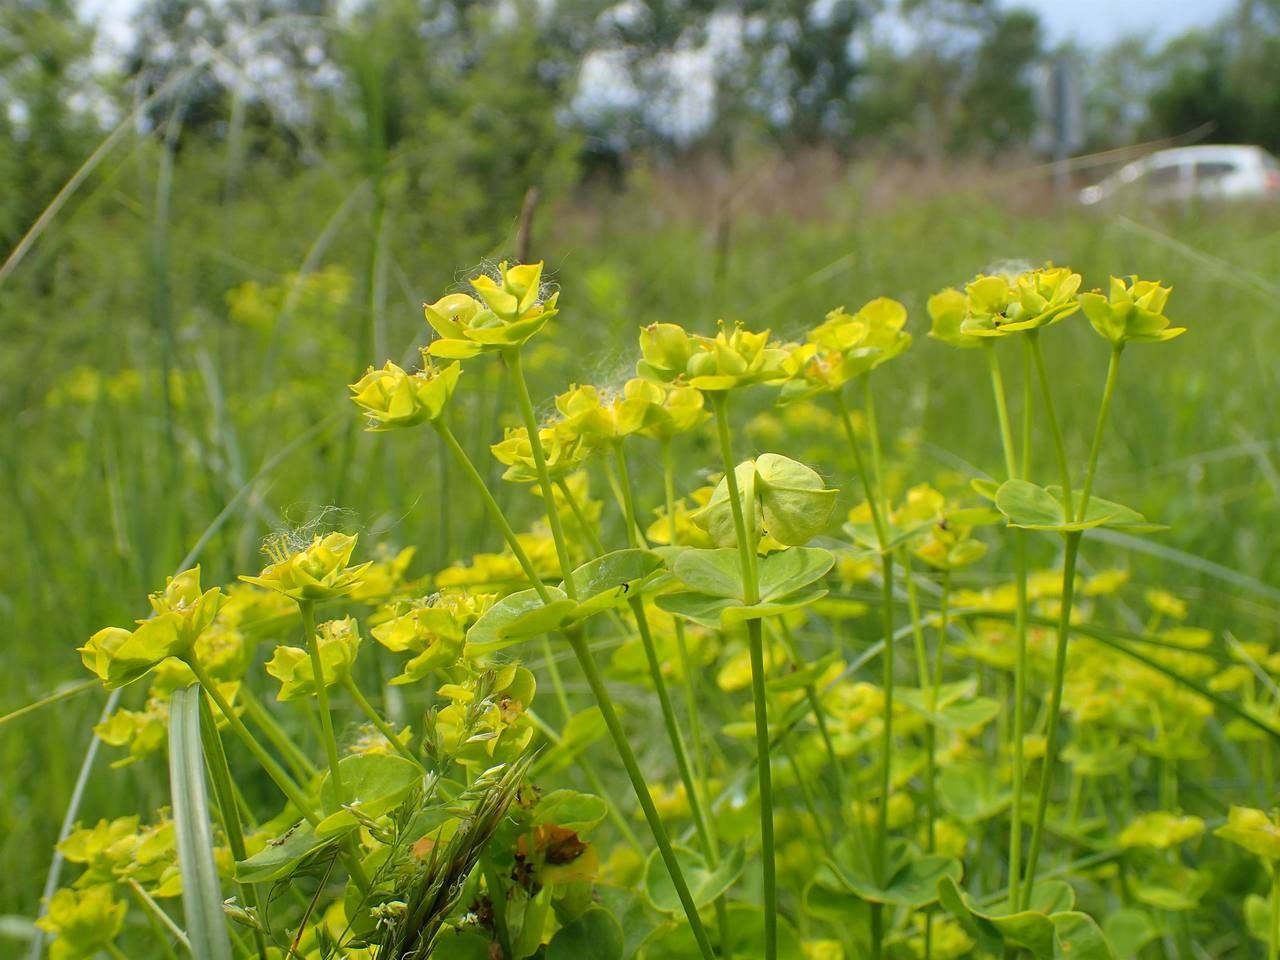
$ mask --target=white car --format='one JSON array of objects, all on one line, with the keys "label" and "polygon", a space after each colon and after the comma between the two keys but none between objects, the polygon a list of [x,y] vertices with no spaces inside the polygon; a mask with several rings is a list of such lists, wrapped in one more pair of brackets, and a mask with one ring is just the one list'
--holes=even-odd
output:
[{"label": "white car", "polygon": [[1241,145],[1199,145],[1161,150],[1126,165],[1099,183],[1085,188],[1079,194],[1079,201],[1086,205],[1094,205],[1113,198],[1133,196],[1150,201],[1183,201],[1193,199],[1259,199],[1280,198],[1280,161],[1260,147]]}]

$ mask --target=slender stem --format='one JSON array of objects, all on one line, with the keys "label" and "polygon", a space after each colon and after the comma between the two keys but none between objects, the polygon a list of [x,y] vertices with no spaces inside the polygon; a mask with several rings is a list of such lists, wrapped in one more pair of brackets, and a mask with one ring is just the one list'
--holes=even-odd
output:
[{"label": "slender stem", "polygon": [[490,858],[486,855],[480,859],[481,870],[488,890],[490,904],[493,910],[495,931],[498,939],[498,944],[503,958],[510,958],[514,956],[507,917],[507,901],[500,874]]},{"label": "slender stem", "polygon": [[501,507],[488,489],[486,482],[452,432],[443,418],[438,418],[433,425],[472,484],[473,488],[481,498],[490,516],[494,521],[525,575],[544,603],[551,601],[551,595],[536,573],[531,561],[521,545],[515,532],[508,521]]},{"label": "slender stem", "polygon": [[[146,891],[136,879],[129,877],[127,881],[128,885],[144,909],[155,918],[168,934],[187,951],[191,953],[191,942],[185,933],[150,894]],[[259,954],[265,956],[265,948]],[[163,943],[167,950],[168,945]],[[172,951],[167,952],[172,956]]]},{"label": "slender stem", "polygon": [[1032,353],[1041,387],[1047,416],[1053,440],[1060,473],[1066,516],[1071,514],[1074,502],[1072,494],[1071,473],[1064,440],[1057,416],[1038,331],[1028,331]]},{"label": "slender stem", "polygon": [[319,823],[319,818],[313,810],[311,803],[297,785],[271,755],[256,739],[220,692],[215,682],[202,667],[193,655],[187,661],[198,681],[254,758],[286,797],[312,825]]},{"label": "slender stem", "polygon": [[882,680],[884,703],[883,713],[880,782],[880,802],[877,814],[877,827],[875,839],[875,861],[880,882],[887,882],[887,851],[889,799],[890,795],[893,741],[894,668],[894,646],[891,640],[894,634],[893,611],[894,597],[893,593],[894,571],[893,559],[890,553],[881,554],[883,628],[886,640],[882,657]]},{"label": "slender stem", "polygon": [[756,618],[748,621],[748,638],[751,667],[761,812],[761,841],[763,857],[763,889],[765,916],[765,934],[764,955],[767,960],[774,960],[777,955],[777,903],[774,825],[771,766],[763,650],[763,633],[761,620]]},{"label": "slender stem", "polygon": [[749,533],[745,510],[737,480],[728,413],[727,396],[721,392],[712,394],[719,443],[738,547],[745,602],[749,605],[759,602],[758,584],[756,578],[756,545]]},{"label": "slender stem", "polygon": [[1013,479],[1018,477],[1012,428],[1008,407],[1002,372],[994,341],[984,341],[984,351],[987,356],[995,401],[1007,477]]},{"label": "slender stem", "polygon": [[671,879],[704,960],[714,960],[713,948],[672,847],[664,825],[649,792],[648,784],[640,770],[609,693],[580,628],[570,629],[566,634],[599,707],[606,725]]},{"label": "slender stem", "polygon": [[[684,685],[694,767],[705,803],[710,796],[706,777],[707,765],[703,754],[701,721],[698,706],[697,677],[692,664],[683,620],[677,616],[674,620],[676,640]],[[675,497],[674,470],[671,441],[665,438],[661,443],[664,484],[664,495],[670,545],[675,546]],[[709,819],[709,827],[715,823]]]},{"label": "slender stem", "polygon": [[887,531],[881,511],[878,497],[873,486],[871,475],[866,467],[848,408],[841,393],[836,392],[834,396],[851,452],[855,461],[855,467],[863,486],[865,497],[870,509],[878,543],[883,551],[888,541]]},{"label": "slender stem", "polygon": [[[1027,569],[1024,531],[1013,530],[1016,593],[1014,699],[1012,743],[1013,749],[1013,776],[1011,813],[1010,817],[1008,898],[1012,909],[1019,909],[1019,886],[1021,882],[1024,796],[1026,775],[1024,749],[1026,716],[1025,711],[1028,666],[1027,659]],[[1003,453],[1008,480],[1019,477],[1005,386],[995,345],[986,346],[993,393],[1001,434]],[[1032,336],[1025,341],[1024,356],[1023,467],[1028,465],[1032,411],[1030,400],[1030,358],[1038,341]]]},{"label": "slender stem", "polygon": [[603,545],[590,523],[568,484],[564,478],[558,478],[555,483],[560,490],[563,498],[569,506],[581,530],[589,548],[597,556],[604,553]]},{"label": "slender stem", "polygon": [[1022,338],[1023,346],[1023,369],[1022,373],[1023,387],[1023,414],[1022,425],[1023,429],[1021,453],[1021,467],[1020,478],[1030,478],[1031,471],[1034,401],[1034,366],[1032,340],[1028,338]]},{"label": "slender stem", "polygon": [[1273,871],[1270,907],[1268,949],[1268,960],[1278,960],[1280,956],[1280,876],[1276,876]]},{"label": "slender stem", "polygon": [[663,676],[656,646],[641,599],[634,598],[629,601],[645,653],[651,681],[657,694],[664,723],[680,777],[688,798],[695,828],[701,845],[712,869],[719,865],[719,852],[712,838],[705,810],[694,779],[682,736],[677,723],[673,704]]},{"label": "slender stem", "polygon": [[867,425],[869,444],[871,453],[872,473],[875,489],[879,494],[885,517],[889,516],[888,497],[883,478],[881,448],[873,391],[869,372],[862,375],[863,398],[863,407]]},{"label": "slender stem", "polygon": [[352,678],[348,675],[343,679],[342,684],[360,709],[374,726],[388,741],[391,746],[403,757],[421,768],[421,762],[414,754],[401,740],[398,734],[373,706],[364,695]]},{"label": "slender stem", "polygon": [[637,523],[633,489],[623,443],[618,441],[614,445],[615,457],[623,499],[624,518],[627,525],[627,539],[630,547],[647,547],[646,543],[642,532]]},{"label": "slender stem", "polygon": [[518,406],[527,431],[536,470],[564,582],[564,590],[571,599],[575,598],[576,590],[571,575],[573,567],[570,559],[544,451],[541,444],[537,419],[524,375],[519,350],[513,349],[504,352],[516,390]]},{"label": "slender stem", "polygon": [[[747,621],[756,739],[760,808],[765,935],[764,960],[775,960],[777,953],[777,901],[774,823],[767,700],[764,671],[763,628],[759,618]],[[713,393],[717,432],[738,544],[745,602],[749,605],[760,601],[756,567],[756,546],[754,530],[754,505],[743,505],[738,484],[728,414],[726,393]],[[752,510],[753,522],[749,525],[744,515],[746,509]]]},{"label": "slender stem", "polygon": [[1027,634],[1028,593],[1027,582],[1026,533],[1020,529],[1013,532],[1016,589],[1014,707],[1012,742],[1014,775],[1009,844],[1009,904],[1014,911],[1020,909],[1021,858],[1023,837],[1024,799],[1026,775],[1025,744],[1027,684],[1028,665]]},{"label": "slender stem", "polygon": [[1065,534],[1065,549],[1061,603],[1045,751],[1028,856],[1026,881],[1023,890],[1022,903],[1031,903],[1042,840],[1043,829],[1057,756],[1062,701],[1071,613],[1073,602],[1076,564],[1082,533],[1076,531]]},{"label": "slender stem", "polygon": [[1123,349],[1123,343],[1112,346],[1106,379],[1090,450],[1082,498],[1076,520],[1084,520],[1088,503],[1092,491],[1098,459],[1107,416],[1113,397],[1118,375],[1120,359]]},{"label": "slender stem", "polygon": [[[714,960],[713,949],[663,824],[649,793],[648,787],[586,641],[582,628],[567,630],[566,635],[590,687],[632,786],[684,910],[692,932],[705,960]],[[565,581],[566,594],[573,595],[567,548],[555,503],[549,472],[538,438],[536,420],[516,350],[505,353],[517,391],[534,453],[535,464],[548,512],[548,517]],[[551,598],[545,587],[532,574],[532,569],[500,507],[489,492],[485,482],[447,429],[435,422],[494,518],[517,558],[524,557],[522,565],[545,602]]]},{"label": "slender stem", "polygon": [[314,602],[309,600],[298,600],[298,606],[300,611],[305,639],[309,653],[325,750],[335,796],[339,804],[346,803],[347,797],[342,780],[336,738],[334,734],[327,687],[324,676],[314,618]]},{"label": "slender stem", "polygon": [[268,709],[259,701],[246,684],[241,684],[236,693],[237,700],[244,705],[245,711],[256,725],[260,728],[272,746],[281,754],[292,768],[295,776],[302,781],[310,780],[317,772],[315,766],[277,722]]},{"label": "slender stem", "polygon": [[[907,589],[908,607],[916,655],[920,689],[922,693],[937,686],[931,688],[924,626],[920,613],[918,594],[909,552],[903,551],[903,573]],[[925,728],[926,754],[925,785],[928,851],[933,852],[935,847],[937,810],[936,787],[936,760],[934,755],[936,747],[936,725],[931,720]],[[932,711],[937,705],[931,705]]]}]

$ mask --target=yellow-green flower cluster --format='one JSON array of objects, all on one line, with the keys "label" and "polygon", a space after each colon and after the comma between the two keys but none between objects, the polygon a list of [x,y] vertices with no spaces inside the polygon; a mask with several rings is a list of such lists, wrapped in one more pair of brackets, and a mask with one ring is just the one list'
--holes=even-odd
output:
[{"label": "yellow-green flower cluster", "polygon": [[[351,617],[318,624],[315,640],[321,665],[323,685],[327,688],[346,679],[356,658],[361,639],[357,622]],[[281,682],[281,688],[277,696],[277,700],[286,701],[314,695],[318,689],[309,650],[282,644],[276,648],[272,658],[266,665],[267,672]]]},{"label": "yellow-green flower cluster", "polygon": [[716,337],[691,335],[678,325],[669,323],[656,323],[642,329],[640,336],[642,359],[637,365],[637,371],[642,378],[668,383],[678,382],[706,392],[721,392],[757,383],[781,381],[789,375],[786,366],[788,351],[770,340],[770,331],[751,332],[740,323],[729,325],[721,320]]},{"label": "yellow-green flower cluster", "polygon": [[434,736],[437,749],[461,763],[486,767],[511,760],[520,755],[533,738],[534,727],[526,711],[532,702],[536,687],[534,675],[521,665],[509,664],[460,683],[446,683],[437,692],[450,702],[437,712],[434,719]]},{"label": "yellow-green flower cluster", "polygon": [[437,419],[442,413],[456,386],[461,370],[459,363],[450,363],[440,368],[424,356],[424,368],[418,371],[407,372],[389,359],[381,370],[370,367],[360,380],[349,386],[353,400],[367,415],[369,424],[367,429],[376,432],[416,426]]},{"label": "yellow-green flower cluster", "polygon": [[133,631],[110,626],[95,633],[79,651],[86,667],[96,674],[107,688],[120,687],[143,676],[166,658],[188,654],[199,636],[211,623],[223,599],[219,587],[202,592],[198,566],[169,579],[164,590],[151,595],[149,599],[154,612],[151,618],[138,621],[139,626]]},{"label": "yellow-green flower cluster", "polygon": [[911,345],[911,336],[903,330],[907,319],[907,309],[896,300],[882,297],[870,301],[853,314],[840,307],[828,313],[824,322],[808,332],[806,342],[791,349],[786,365],[792,378],[784,390],[784,397],[803,395],[820,391],[837,391],[850,380],[883,364],[904,352]]},{"label": "yellow-green flower cluster", "polygon": [[1001,275],[981,275],[966,285],[967,307],[966,316],[960,326],[960,333],[980,337],[999,337],[1015,332],[1036,330],[1064,319],[1081,308],[1076,295],[1082,278],[1068,268],[1046,268],[1023,272],[1012,279]]},{"label": "yellow-green flower cluster", "polygon": [[78,890],[60,889],[48,900],[46,914],[36,922],[41,930],[56,935],[49,948],[49,960],[89,960],[112,943],[121,931],[127,907],[124,903],[116,900],[110,885],[99,885]]},{"label": "yellow-green flower cluster", "polygon": [[300,601],[320,601],[347,595],[357,587],[368,564],[352,567],[348,565],[357,540],[356,536],[334,532],[324,536],[316,536],[310,545],[300,550],[289,552],[280,544],[270,546],[273,562],[255,577],[241,575],[240,580],[276,591]]},{"label": "yellow-green flower cluster", "polygon": [[1109,297],[1097,292],[1084,293],[1079,296],[1081,308],[1095,330],[1114,345],[1120,346],[1127,342],[1159,342],[1175,338],[1185,332],[1186,328],[1170,326],[1170,321],[1163,312],[1172,288],[1163,286],[1154,281],[1139,280],[1135,275],[1127,282],[1121,278],[1111,277]]},{"label": "yellow-green flower cluster", "polygon": [[497,598],[497,594],[471,594],[464,590],[448,590],[425,600],[397,602],[391,609],[392,617],[372,629],[373,638],[392,653],[410,652],[416,654],[405,663],[402,673],[389,682],[396,685],[412,683],[429,676],[432,672],[452,666],[461,657],[466,631]]},{"label": "yellow-green flower cluster", "polygon": [[556,313],[558,293],[542,298],[542,262],[512,266],[504,262],[498,266],[498,278],[482,275],[472,278],[471,285],[475,295],[461,293],[451,294],[423,307],[426,320],[439,336],[428,348],[431,355],[446,359],[468,359],[483,353],[517,348],[534,336]]}]

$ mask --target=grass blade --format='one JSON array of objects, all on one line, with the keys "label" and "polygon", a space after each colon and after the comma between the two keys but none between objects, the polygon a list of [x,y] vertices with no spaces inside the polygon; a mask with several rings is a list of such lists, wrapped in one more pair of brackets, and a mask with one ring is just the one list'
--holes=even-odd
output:
[{"label": "grass blade", "polygon": [[183,892],[183,906],[192,955],[196,960],[231,960],[230,943],[222,906],[221,891],[214,860],[209,811],[205,788],[205,768],[200,733],[200,686],[193,685],[172,695],[169,734],[169,755],[171,798]]}]

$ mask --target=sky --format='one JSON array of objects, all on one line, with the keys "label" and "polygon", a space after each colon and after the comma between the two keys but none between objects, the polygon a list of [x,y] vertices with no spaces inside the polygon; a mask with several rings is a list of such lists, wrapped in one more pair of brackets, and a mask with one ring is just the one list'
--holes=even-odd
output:
[{"label": "sky", "polygon": [[1137,33],[1146,33],[1160,40],[1168,39],[1191,28],[1209,26],[1236,6],[1235,0],[1001,0],[1004,7],[1030,9],[1039,14],[1050,44],[1072,40],[1087,48],[1104,46],[1120,37]]},{"label": "sky", "polygon": [[[1208,26],[1235,7],[1235,0],[1001,0],[1002,6],[1028,8],[1040,15],[1050,44],[1071,39],[1086,47],[1104,46],[1119,36],[1146,31],[1159,39],[1167,39],[1190,28]],[[103,26],[114,38],[128,38],[126,22],[140,0],[79,0],[79,6],[86,15],[100,19]]]}]

